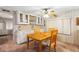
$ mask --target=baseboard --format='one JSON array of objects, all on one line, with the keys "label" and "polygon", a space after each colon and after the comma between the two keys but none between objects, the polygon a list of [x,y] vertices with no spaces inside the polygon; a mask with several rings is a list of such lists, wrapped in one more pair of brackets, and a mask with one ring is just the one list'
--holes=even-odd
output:
[{"label": "baseboard", "polygon": [[57,41],[59,41],[67,44],[72,45],[79,47],[79,45],[72,43],[65,42],[60,40]]},{"label": "baseboard", "polygon": [[27,42],[18,43],[16,42],[17,45],[21,45],[27,43]]},{"label": "baseboard", "polygon": [[[19,43],[16,42],[17,45],[21,45],[27,43],[27,41]],[[34,40],[30,40],[29,42],[33,41]]]}]

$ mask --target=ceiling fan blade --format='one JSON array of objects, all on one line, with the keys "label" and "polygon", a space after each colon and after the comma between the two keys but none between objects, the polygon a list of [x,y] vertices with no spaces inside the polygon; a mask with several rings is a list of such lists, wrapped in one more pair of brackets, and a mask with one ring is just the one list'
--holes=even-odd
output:
[{"label": "ceiling fan blade", "polygon": [[52,9],[49,11],[49,15],[52,17],[57,17],[57,15],[55,10]]},{"label": "ceiling fan blade", "polygon": [[55,17],[58,17],[56,16],[58,15],[54,14]]},{"label": "ceiling fan blade", "polygon": [[45,8],[43,9],[42,10],[42,14],[45,15],[47,14],[48,15],[51,17],[57,17],[56,12],[54,9],[49,8]]}]

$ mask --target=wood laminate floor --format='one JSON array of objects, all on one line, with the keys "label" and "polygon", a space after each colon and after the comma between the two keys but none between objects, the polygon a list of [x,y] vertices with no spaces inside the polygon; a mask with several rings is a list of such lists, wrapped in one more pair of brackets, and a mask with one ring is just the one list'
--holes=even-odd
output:
[{"label": "wood laminate floor", "polygon": [[[37,49],[36,48],[32,48],[33,46],[33,42],[30,43],[30,49],[27,49],[27,43],[21,44],[22,45],[17,45],[15,41],[12,40],[12,37],[8,37],[6,40],[6,38],[1,40],[0,38],[0,52],[37,52]],[[56,52],[79,52],[79,46],[74,45],[66,43],[65,43],[58,41],[57,40],[57,45],[56,50],[57,48]],[[42,51],[47,52],[49,50],[46,48]],[[53,52],[52,50],[51,52]]]}]

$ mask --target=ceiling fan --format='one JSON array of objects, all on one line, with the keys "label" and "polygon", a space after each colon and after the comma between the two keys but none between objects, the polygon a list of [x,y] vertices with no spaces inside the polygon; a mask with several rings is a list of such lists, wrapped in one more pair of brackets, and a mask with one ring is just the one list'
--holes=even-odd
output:
[{"label": "ceiling fan", "polygon": [[44,17],[50,17],[48,16],[53,17],[57,17],[56,11],[54,9],[48,8],[44,8],[43,10],[42,8],[42,13]]}]

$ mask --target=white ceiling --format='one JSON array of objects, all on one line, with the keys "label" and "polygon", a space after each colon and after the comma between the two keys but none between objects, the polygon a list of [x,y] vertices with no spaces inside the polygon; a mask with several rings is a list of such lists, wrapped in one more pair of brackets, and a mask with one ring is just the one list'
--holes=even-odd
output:
[{"label": "white ceiling", "polygon": [[32,12],[41,10],[45,8],[49,8],[54,9],[62,8],[63,7],[59,7],[49,6],[0,6],[0,8],[8,9],[9,10],[14,10],[12,11],[16,10],[14,11],[18,10],[21,11]]},{"label": "white ceiling", "polygon": [[56,11],[58,15],[64,12],[70,11],[70,10],[79,8],[79,7],[73,6],[75,7],[71,6],[70,7],[68,6],[69,7],[65,6],[0,6],[0,8],[9,10],[13,11],[17,11],[16,10],[25,12],[29,13],[33,13],[39,15],[37,14],[41,14],[41,12],[40,11],[45,8],[50,8],[56,10]]},{"label": "white ceiling", "polygon": [[14,11],[19,10],[17,11],[22,11],[27,13],[31,13],[37,15],[41,15],[42,14],[41,11],[42,9],[47,8],[53,9],[56,10],[57,13],[60,14],[59,12],[62,10],[59,10],[67,7],[59,6],[0,6],[0,8],[9,10]]}]

